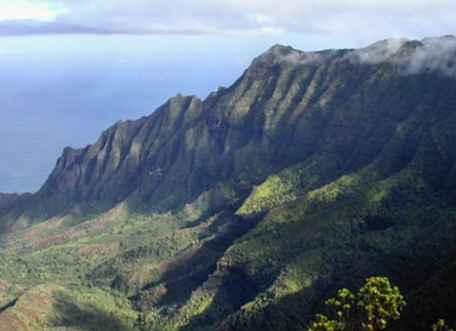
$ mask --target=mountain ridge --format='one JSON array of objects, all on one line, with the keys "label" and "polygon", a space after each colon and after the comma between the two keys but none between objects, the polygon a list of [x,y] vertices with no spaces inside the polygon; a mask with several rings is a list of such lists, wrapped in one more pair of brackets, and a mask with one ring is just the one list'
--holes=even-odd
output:
[{"label": "mountain ridge", "polygon": [[[80,293],[89,292],[117,312],[110,325],[124,325],[118,330],[251,330],[302,330],[320,305],[336,288],[358,286],[364,278],[373,274],[387,275],[403,289],[412,311],[394,329],[428,329],[431,320],[441,316],[454,323],[449,294],[456,290],[450,279],[454,275],[456,180],[456,156],[452,147],[456,141],[456,80],[451,68],[451,54],[456,54],[456,44],[451,36],[420,41],[385,40],[362,49],[304,52],[278,44],[256,58],[234,85],[211,93],[205,101],[193,96],[174,96],[150,115],[134,121],[119,122],[105,131],[96,143],[78,150],[67,148],[39,193],[20,196],[0,195],[0,257],[4,281],[32,289],[25,293],[33,300],[37,292],[69,309],[56,312],[51,303],[46,309],[65,320],[75,310],[85,317],[93,304],[104,317],[103,306]],[[8,309],[7,314],[19,313],[26,302],[19,300],[22,305]],[[48,327],[59,323],[45,318],[39,322]],[[47,282],[62,284],[63,290],[48,286]],[[418,321],[413,315],[414,311],[425,311]],[[445,289],[445,293],[435,290],[435,282]],[[0,322],[12,317],[1,312]],[[17,296],[13,286],[7,295]]]}]

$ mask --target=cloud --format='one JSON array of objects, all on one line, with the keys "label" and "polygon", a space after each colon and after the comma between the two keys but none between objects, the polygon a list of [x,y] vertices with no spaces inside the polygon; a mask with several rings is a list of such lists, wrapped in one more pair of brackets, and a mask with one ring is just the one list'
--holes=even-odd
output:
[{"label": "cloud", "polygon": [[[100,27],[89,27],[81,25],[77,25],[66,23],[41,21],[35,20],[27,20],[0,21],[0,36],[12,36],[29,35],[34,34],[34,35],[57,34],[105,34],[114,33],[114,31]],[[119,31],[120,34],[122,31]]]},{"label": "cloud", "polygon": [[456,37],[449,35],[441,37],[427,38],[420,40],[411,40],[403,38],[399,39],[388,39],[377,42],[365,48],[357,49],[349,52],[341,61],[349,61],[356,64],[377,64],[386,62],[395,65],[401,74],[409,75],[422,74],[428,72],[437,72],[449,76],[456,77]]},{"label": "cloud", "polygon": [[436,71],[452,77],[456,77],[456,38],[452,36],[448,36],[440,38],[427,38],[422,41],[422,45],[415,50],[406,64],[406,72],[409,74],[418,74],[431,71],[432,72]]},{"label": "cloud", "polygon": [[253,64],[264,64],[268,65],[275,64],[287,64],[296,65],[317,66],[329,60],[335,60],[337,63],[350,62],[355,65],[365,64],[366,65],[376,65],[386,63],[393,65],[399,74],[404,75],[409,75],[424,74],[428,72],[437,73],[452,77],[456,77],[456,37],[452,35],[446,35],[441,37],[425,38],[421,40],[412,40],[404,38],[392,38],[379,41],[367,47],[357,49],[335,50],[331,50],[312,52],[306,52],[295,49],[290,46],[276,45],[255,59]]},{"label": "cloud", "polygon": [[305,52],[292,48],[291,46],[275,45],[266,52],[261,55],[254,60],[254,65],[260,63],[275,64],[279,64],[306,65],[318,65],[325,59],[325,55],[322,54],[322,52]]},{"label": "cloud", "polygon": [[390,39],[386,39],[375,43],[365,48],[358,49],[348,54],[344,57],[354,63],[358,63],[377,64],[391,59],[409,40],[405,38],[392,38]]},{"label": "cloud", "polygon": [[[452,0],[405,0],[399,1],[385,0],[381,2],[370,0],[316,0],[312,1],[292,0],[283,1],[279,4],[271,0],[172,0],[132,0],[128,1],[120,0],[61,0],[53,1],[37,0],[32,2],[55,13],[53,22],[43,23],[39,26],[24,25],[23,21],[9,22],[8,26],[2,28],[2,34],[17,34],[18,29],[23,34],[58,33],[82,33],[169,34],[242,34],[246,33],[269,34],[299,33],[345,35],[364,40],[378,39],[382,36],[421,36],[424,32],[428,35],[444,34],[456,30],[456,2]],[[14,22],[22,28],[13,28]]]},{"label": "cloud", "polygon": [[0,1],[1,7],[0,16],[0,20],[15,20],[32,19],[45,21],[54,20],[61,12],[61,8],[51,6],[45,2],[33,2],[29,0],[16,0],[14,1]]}]

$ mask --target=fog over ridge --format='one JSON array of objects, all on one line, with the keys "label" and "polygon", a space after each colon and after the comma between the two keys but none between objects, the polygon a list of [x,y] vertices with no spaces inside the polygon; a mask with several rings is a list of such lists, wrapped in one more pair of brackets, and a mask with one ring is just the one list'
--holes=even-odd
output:
[{"label": "fog over ridge", "polygon": [[[341,58],[336,61],[349,61],[355,65],[360,64],[376,65],[385,62],[395,64],[400,72],[405,75],[418,74],[426,72],[434,72],[449,76],[456,77],[456,37],[450,35],[446,35],[441,37],[430,37],[419,40],[415,40],[404,38],[393,38],[381,40],[363,48],[346,50],[346,54]],[[256,61],[267,61],[275,63],[286,63],[294,65],[320,65],[324,60],[336,55],[340,50],[331,49],[320,51],[307,52],[295,49],[290,46],[275,45],[266,52],[257,58]]]},{"label": "fog over ridge", "polygon": [[24,192],[38,189],[52,169],[57,158],[65,146],[81,147],[94,141],[103,129],[122,119],[133,119],[149,114],[170,97],[180,92],[184,94],[195,94],[202,98],[221,85],[227,86],[234,82],[248,66],[252,59],[266,49],[270,50],[256,58],[281,63],[305,65],[318,65],[328,57],[341,53],[347,55],[345,59],[360,64],[376,64],[387,60],[397,66],[399,73],[406,75],[433,72],[456,78],[454,62],[456,54],[456,38],[449,36],[416,40],[410,39],[387,39],[359,49],[352,48],[343,50],[301,51],[292,47],[279,46],[269,47],[277,42],[307,49],[327,49],[329,44],[340,48],[336,41],[327,39],[325,44],[318,38],[270,38],[258,39],[255,43],[249,38],[184,37],[76,36],[16,37],[5,37],[0,47],[0,68],[2,72],[0,98],[2,120],[0,124],[0,154],[4,158],[0,165],[0,192]]}]

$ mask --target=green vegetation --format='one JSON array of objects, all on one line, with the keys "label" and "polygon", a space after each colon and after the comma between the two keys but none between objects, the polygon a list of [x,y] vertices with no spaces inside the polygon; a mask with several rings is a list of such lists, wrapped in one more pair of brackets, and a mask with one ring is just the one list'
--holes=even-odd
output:
[{"label": "green vegetation", "polygon": [[57,330],[67,328],[76,330],[99,331],[128,331],[133,330],[138,318],[138,313],[132,309],[131,305],[126,299],[103,290],[99,289],[80,287],[76,289],[49,284],[44,284],[24,291],[18,298],[13,306],[0,315],[0,325],[8,330],[22,331],[35,330]]},{"label": "green vegetation", "polygon": [[355,294],[347,289],[341,289],[337,292],[336,297],[327,300],[326,304],[331,310],[333,316],[327,317],[326,315],[318,314],[316,320],[310,326],[308,330],[313,331],[377,331],[386,329],[390,320],[398,320],[405,305],[405,301],[397,286],[392,286],[387,278],[383,277],[372,277],[367,280],[365,285]]},{"label": "green vegetation", "polygon": [[[327,300],[325,304],[330,311],[331,317],[323,314],[317,314],[315,319],[308,328],[309,331],[370,331],[383,330],[389,327],[389,322],[399,320],[406,304],[404,299],[398,287],[391,284],[388,278],[384,277],[371,277],[366,280],[365,284],[356,294],[347,289],[342,289],[338,290],[336,296]],[[444,319],[440,319],[430,327],[432,331],[454,331],[447,324]]]},{"label": "green vegetation", "polygon": [[[313,329],[377,331],[385,328],[424,331],[439,317],[449,324],[436,323],[434,331],[455,328],[454,301],[456,294],[456,155],[453,150],[456,139],[456,85],[452,79],[432,74],[403,76],[390,64],[360,65],[345,61],[347,51],[329,51],[312,55],[321,60],[299,65],[278,61],[269,53],[257,59],[236,84],[210,95],[204,102],[194,97],[176,96],[147,118],[119,123],[106,131],[95,144],[80,150],[67,149],[44,187],[37,194],[0,197],[0,326],[8,331],[74,330],[195,331],[302,331],[328,295],[337,295],[328,303],[333,312],[319,317]],[[402,289],[402,294],[384,278],[372,278],[356,293],[337,288],[358,288],[370,275],[385,275]],[[274,49],[285,55],[292,50],[279,47]],[[401,320],[391,323],[401,312]],[[408,309],[401,311],[405,299]]]},{"label": "green vegetation", "polygon": [[455,331],[449,327],[446,323],[445,320],[441,319],[440,318],[432,327],[432,331]]}]

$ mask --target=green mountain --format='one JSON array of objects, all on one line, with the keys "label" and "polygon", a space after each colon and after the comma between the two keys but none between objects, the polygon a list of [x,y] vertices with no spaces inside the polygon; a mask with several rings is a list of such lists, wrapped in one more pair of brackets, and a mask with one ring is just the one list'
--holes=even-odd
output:
[{"label": "green mountain", "polygon": [[204,100],[177,95],[146,118],[118,123],[104,132],[96,143],[81,149],[66,148],[51,175],[37,194],[0,195],[0,308],[0,330],[142,330],[204,331],[305,330],[311,316],[321,309],[323,301],[341,287],[359,287],[369,275],[385,275],[403,290],[408,306],[401,322],[391,326],[398,330],[428,330],[436,318],[445,318],[450,324],[456,322],[453,299],[456,295],[456,86],[456,37],[448,36],[417,41],[387,39],[363,49],[329,50],[308,53],[277,45],[258,57],[231,87],[219,89]]}]

